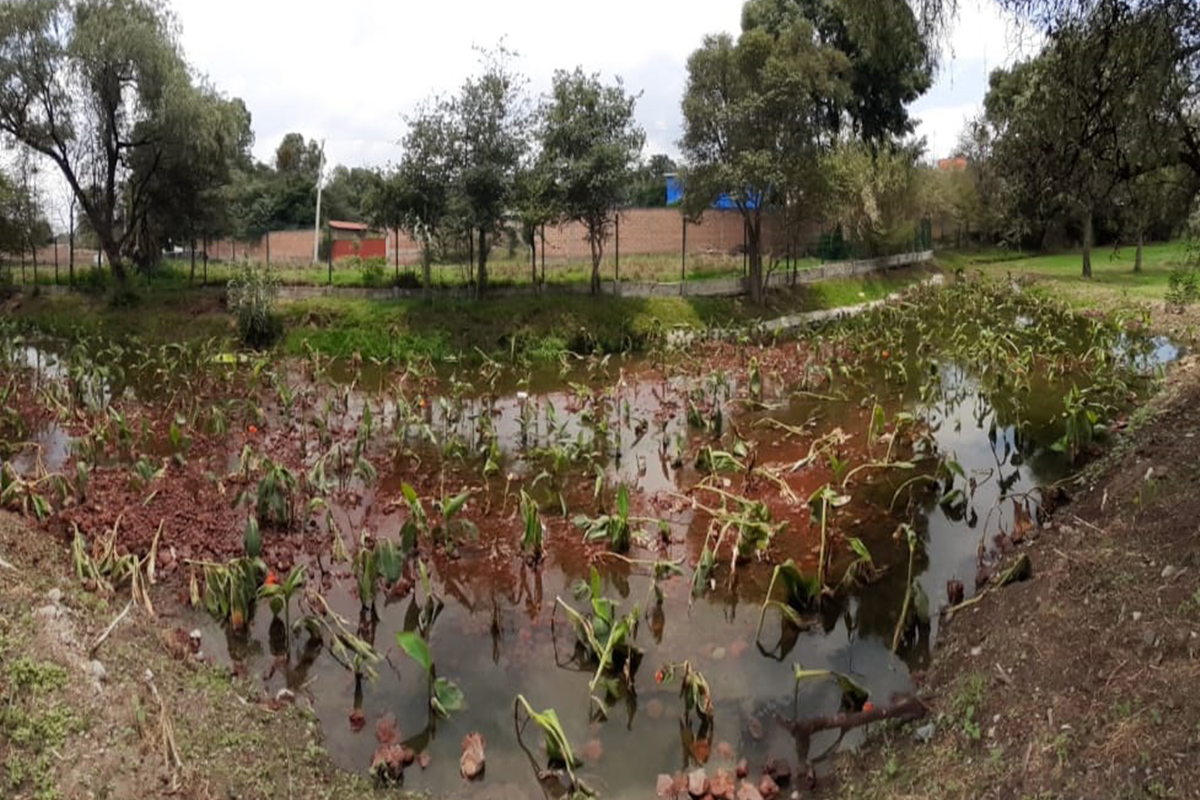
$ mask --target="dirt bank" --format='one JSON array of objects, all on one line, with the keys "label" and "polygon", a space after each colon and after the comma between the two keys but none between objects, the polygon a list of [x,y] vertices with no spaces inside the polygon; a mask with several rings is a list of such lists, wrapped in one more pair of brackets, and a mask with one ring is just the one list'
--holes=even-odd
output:
[{"label": "dirt bank", "polygon": [[[283,702],[261,696],[257,679],[231,681],[228,671],[198,663],[192,655],[188,636],[161,607],[156,619],[134,605],[93,653],[93,645],[128,604],[127,592],[105,599],[82,589],[71,572],[66,546],[6,512],[0,512],[0,759],[0,796],[7,798],[190,798],[371,797],[370,785],[329,765],[305,697]],[[164,732],[172,732],[173,749]]]},{"label": "dirt bank", "polygon": [[1068,488],[1075,499],[1060,507],[1026,551],[1033,561],[1033,579],[995,592],[956,615],[946,628],[932,665],[922,682],[922,693],[936,713],[926,724],[879,731],[867,752],[843,757],[823,791],[830,796],[884,798],[1153,798],[1200,797],[1200,695],[1195,692],[1200,673],[1200,475],[1200,363],[1189,357],[1173,370],[1166,388],[1137,415],[1115,449]]}]

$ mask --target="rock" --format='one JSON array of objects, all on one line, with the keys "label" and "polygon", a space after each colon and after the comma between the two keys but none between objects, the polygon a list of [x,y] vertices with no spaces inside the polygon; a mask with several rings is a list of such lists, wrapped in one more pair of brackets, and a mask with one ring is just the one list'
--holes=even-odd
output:
[{"label": "rock", "polygon": [[462,741],[463,752],[460,761],[460,773],[468,780],[473,780],[481,776],[485,768],[484,739],[478,732],[471,732]]},{"label": "rock", "polygon": [[914,736],[919,742],[928,743],[932,739],[935,732],[935,724],[931,722],[919,727],[914,730]]},{"label": "rock", "polygon": [[1131,613],[1131,618],[1134,623],[1138,622],[1143,618],[1143,613],[1139,611],[1136,611]]},{"label": "rock", "polygon": [[724,647],[717,647],[712,650],[711,659],[714,661],[721,661],[725,659],[727,652]]},{"label": "rock", "polygon": [[657,778],[656,787],[656,797],[665,800],[675,797],[675,782],[673,777],[668,774],[659,774]]},{"label": "rock", "polygon": [[735,753],[733,747],[729,742],[723,740],[717,743],[717,753],[720,758],[727,760],[733,760]]},{"label": "rock", "polygon": [[57,605],[62,601],[63,594],[61,590],[57,588],[51,588],[47,594],[47,597],[50,602]]},{"label": "rock", "polygon": [[1169,564],[1162,569],[1161,576],[1162,580],[1169,581],[1173,579],[1180,574],[1182,570]]},{"label": "rock", "polygon": [[353,732],[359,732],[365,727],[365,716],[361,710],[362,709],[354,709],[349,716],[349,721],[350,727]]},{"label": "rock", "polygon": [[976,646],[971,648],[970,653],[971,657],[979,657],[982,653],[983,649],[982,646]]},{"label": "rock", "polygon": [[735,772],[738,779],[744,779],[748,774],[748,764],[746,759],[742,758],[738,762],[735,769]]},{"label": "rock", "polygon": [[743,781],[738,789],[736,796],[736,800],[764,800],[764,799],[758,788],[748,782]]},{"label": "rock", "polygon": [[280,689],[276,694],[275,697],[276,702],[283,703],[285,702],[290,703],[295,703],[295,695],[293,691],[285,687]]},{"label": "rock", "polygon": [[98,682],[104,682],[107,677],[106,669],[100,661],[96,660],[93,660],[88,663],[87,668],[88,673]]},{"label": "rock", "polygon": [[423,751],[417,756],[417,761],[421,769],[423,770],[427,768],[431,762],[431,756],[428,751]]},{"label": "rock", "polygon": [[57,619],[61,612],[60,608],[56,605],[50,604],[39,608],[35,612],[35,617],[39,618],[43,618],[47,620],[52,620]]},{"label": "rock", "polygon": [[198,652],[200,648],[202,639],[202,633],[200,629],[196,628],[189,633],[189,639],[194,652]]},{"label": "rock", "polygon": [[714,777],[711,781],[710,792],[714,800],[735,800],[735,782],[732,776],[724,769],[718,769]]},{"label": "rock", "polygon": [[687,779],[688,793],[695,798],[702,798],[708,793],[710,786],[710,782],[704,768],[698,768],[688,774]]},{"label": "rock", "polygon": [[764,800],[772,800],[777,797],[780,791],[779,787],[770,775],[763,774],[761,778],[758,789]]}]

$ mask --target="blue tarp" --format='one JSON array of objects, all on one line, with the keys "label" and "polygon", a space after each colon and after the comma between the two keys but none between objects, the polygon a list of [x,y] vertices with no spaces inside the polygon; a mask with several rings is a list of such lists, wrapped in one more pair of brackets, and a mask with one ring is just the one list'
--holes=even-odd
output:
[{"label": "blue tarp", "polygon": [[[682,202],[684,191],[683,184],[676,175],[667,175],[666,180],[666,194],[668,206],[677,205]],[[711,208],[735,210],[739,207],[728,195],[722,194],[711,204]],[[756,208],[757,202],[754,192],[748,192],[751,198],[748,204],[750,208]]]}]

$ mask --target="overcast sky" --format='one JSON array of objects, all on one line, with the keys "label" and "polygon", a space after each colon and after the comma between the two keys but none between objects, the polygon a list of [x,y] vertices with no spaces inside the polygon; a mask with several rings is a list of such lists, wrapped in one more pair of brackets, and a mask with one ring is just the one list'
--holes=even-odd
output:
[{"label": "overcast sky", "polygon": [[[647,132],[647,151],[676,154],[681,124],[680,99],[685,83],[687,57],[706,33],[739,30],[741,0],[614,0],[588,5],[560,0],[440,0],[430,3],[377,0],[172,0],[188,60],[224,92],[244,99],[253,117],[256,156],[268,161],[283,135],[290,131],[326,140],[329,163],[375,166],[398,160],[403,115],[431,93],[451,93],[478,67],[473,45],[492,47],[501,39],[520,55],[516,66],[529,77],[534,94],[546,90],[553,70],[579,65],[610,77],[620,75],[629,89],[641,93],[636,115]],[[966,119],[978,110],[986,89],[988,72],[1021,52],[1016,30],[988,5],[965,0],[933,89],[911,107],[932,158],[947,155]]]}]

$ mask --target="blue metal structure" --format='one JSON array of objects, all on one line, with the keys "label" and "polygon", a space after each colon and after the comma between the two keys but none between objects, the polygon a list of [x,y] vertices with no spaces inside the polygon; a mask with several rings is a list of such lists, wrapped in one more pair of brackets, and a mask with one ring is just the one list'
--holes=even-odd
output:
[{"label": "blue metal structure", "polygon": [[[684,185],[677,175],[666,175],[666,201],[668,206],[678,205],[682,202],[684,191]],[[721,194],[710,206],[715,209],[737,210],[738,206],[727,194]],[[750,192],[751,198],[748,203],[750,208],[756,208],[761,198],[761,193]]]}]

